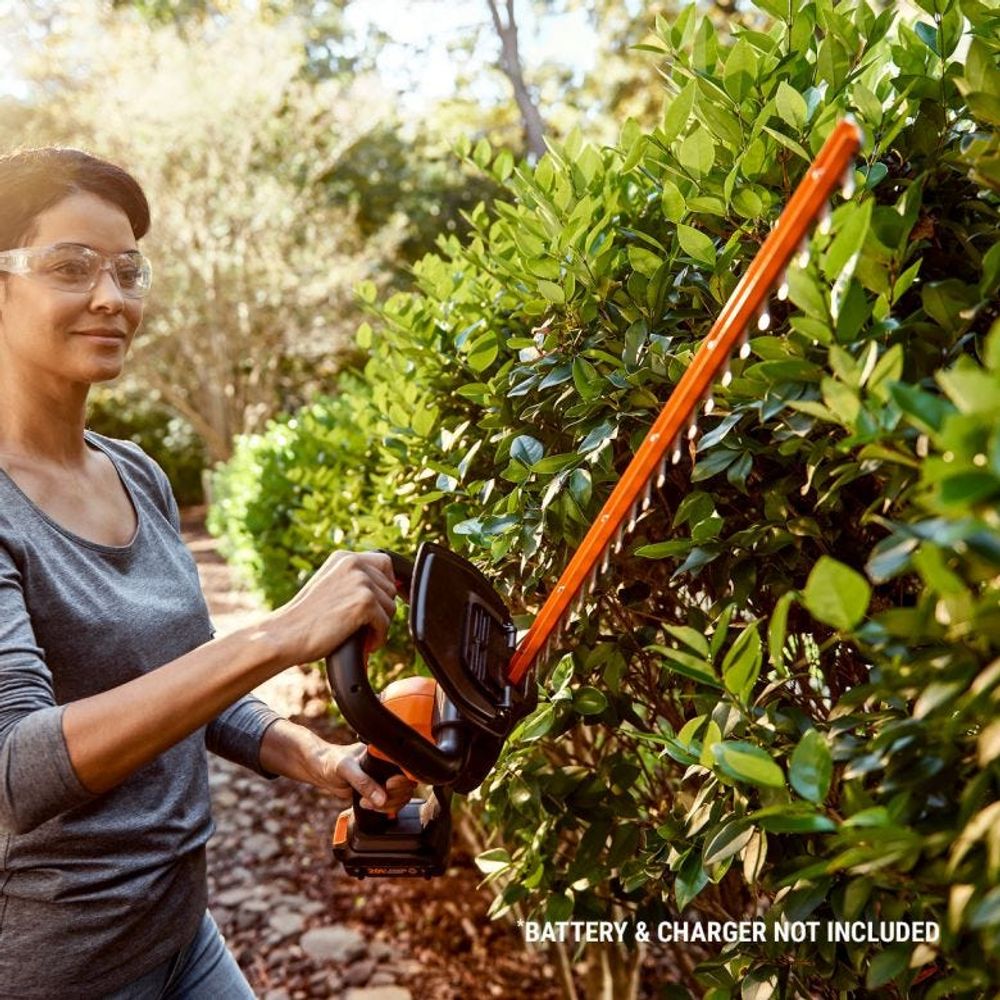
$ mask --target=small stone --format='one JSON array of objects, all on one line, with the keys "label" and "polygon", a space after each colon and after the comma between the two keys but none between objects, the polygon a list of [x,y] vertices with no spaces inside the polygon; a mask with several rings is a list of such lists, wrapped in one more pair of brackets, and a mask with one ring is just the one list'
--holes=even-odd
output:
[{"label": "small stone", "polygon": [[290,1000],[290,995],[286,990],[280,988],[269,990],[264,996],[264,1000]]},{"label": "small stone", "polygon": [[276,898],[275,902],[283,907],[289,910],[300,912],[302,907],[308,903],[307,897],[299,895],[287,893],[283,893]]},{"label": "small stone", "polygon": [[380,939],[375,939],[369,945],[369,952],[371,957],[377,961],[389,958],[393,955],[393,947],[386,942]]},{"label": "small stone", "polygon": [[213,793],[212,800],[215,807],[219,809],[229,809],[237,807],[240,801],[235,792],[228,788],[221,788]]},{"label": "small stone", "polygon": [[239,909],[234,916],[234,921],[237,929],[244,930],[256,925],[259,919],[258,914],[245,909]]},{"label": "small stone", "polygon": [[334,925],[310,930],[303,934],[299,943],[304,953],[315,961],[331,961],[345,964],[365,954],[366,946],[364,939],[357,931],[347,927]]},{"label": "small stone", "polygon": [[265,833],[257,833],[244,838],[242,848],[256,857],[259,861],[267,861],[277,856],[282,851],[277,838]]},{"label": "small stone", "polygon": [[216,895],[215,902],[223,907],[236,908],[254,896],[254,888],[244,885],[225,890]]},{"label": "small stone", "polygon": [[413,959],[406,959],[396,963],[402,975],[407,976],[413,976],[417,977],[423,974],[424,968],[420,962]]},{"label": "small stone", "polygon": [[347,991],[343,1000],[412,1000],[412,993],[404,987],[387,985],[362,988],[353,988]]},{"label": "small stone", "polygon": [[394,975],[390,972],[382,970],[377,970],[371,977],[369,981],[369,986],[375,986],[396,985],[396,979]]},{"label": "small stone", "polygon": [[312,698],[307,701],[303,708],[302,714],[309,718],[319,718],[325,715],[328,710],[328,704],[326,700],[319,698]]},{"label": "small stone", "polygon": [[286,910],[280,910],[272,914],[269,920],[269,925],[282,939],[299,933],[303,930],[305,922],[304,917],[299,914],[290,912]]},{"label": "small stone", "polygon": [[362,986],[366,984],[374,973],[376,966],[375,960],[369,959],[362,959],[347,968],[344,973],[344,981],[348,984],[354,986]]}]

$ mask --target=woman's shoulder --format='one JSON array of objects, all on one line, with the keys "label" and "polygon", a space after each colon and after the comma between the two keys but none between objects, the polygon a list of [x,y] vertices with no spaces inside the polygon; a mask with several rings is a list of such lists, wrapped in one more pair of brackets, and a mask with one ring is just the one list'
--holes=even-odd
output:
[{"label": "woman's shoulder", "polygon": [[111,457],[119,469],[130,481],[155,492],[161,502],[171,492],[168,479],[159,464],[134,441],[109,437],[89,429],[85,431],[85,439],[92,445],[102,450]]},{"label": "woman's shoulder", "polygon": [[145,452],[139,444],[131,440],[114,438],[88,429],[84,432],[87,443],[102,450],[132,469],[140,470],[147,474],[151,474],[160,468],[154,459]]}]

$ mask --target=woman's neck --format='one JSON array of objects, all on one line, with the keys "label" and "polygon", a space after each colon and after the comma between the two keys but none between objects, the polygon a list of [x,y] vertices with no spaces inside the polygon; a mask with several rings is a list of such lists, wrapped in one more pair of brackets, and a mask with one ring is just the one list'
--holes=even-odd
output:
[{"label": "woman's neck", "polygon": [[69,468],[82,466],[86,460],[87,450],[84,438],[88,385],[72,383],[51,377],[35,378],[29,383],[16,377],[16,373],[5,366],[0,366],[0,461],[7,458],[46,462]]}]

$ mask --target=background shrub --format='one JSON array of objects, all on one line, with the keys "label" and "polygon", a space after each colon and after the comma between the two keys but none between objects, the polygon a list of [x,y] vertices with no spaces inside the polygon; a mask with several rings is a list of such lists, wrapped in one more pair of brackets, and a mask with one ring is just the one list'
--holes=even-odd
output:
[{"label": "background shrub", "polygon": [[353,377],[343,376],[338,396],[318,399],[292,416],[270,421],[264,433],[239,439],[232,461],[218,467],[213,478],[214,502],[208,517],[208,528],[222,537],[224,554],[271,605],[278,605],[292,598],[333,548],[398,547],[408,525],[406,516],[395,512],[380,493],[381,484],[371,431],[364,418],[370,413],[370,387]]}]

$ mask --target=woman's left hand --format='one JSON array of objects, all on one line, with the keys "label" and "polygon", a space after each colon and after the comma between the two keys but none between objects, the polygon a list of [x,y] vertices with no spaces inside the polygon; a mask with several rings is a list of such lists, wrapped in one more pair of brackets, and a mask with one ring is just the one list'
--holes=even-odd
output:
[{"label": "woman's left hand", "polygon": [[318,750],[314,768],[314,785],[339,799],[350,801],[355,788],[362,796],[361,804],[363,808],[389,813],[395,813],[408,803],[416,784],[403,775],[397,775],[390,778],[384,787],[361,769],[360,760],[367,748],[362,742],[349,745],[326,744]]}]

